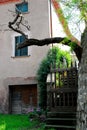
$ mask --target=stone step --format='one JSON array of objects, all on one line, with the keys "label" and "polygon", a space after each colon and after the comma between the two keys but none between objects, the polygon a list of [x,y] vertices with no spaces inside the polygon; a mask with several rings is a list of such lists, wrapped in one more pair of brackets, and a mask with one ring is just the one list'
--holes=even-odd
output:
[{"label": "stone step", "polygon": [[63,117],[68,118],[76,118],[76,112],[48,112],[47,114],[47,118],[52,117],[65,118]]},{"label": "stone step", "polygon": [[74,125],[75,127],[76,123],[76,119],[74,118],[47,118],[46,122],[47,124],[56,125],[69,125],[73,126]]},{"label": "stone step", "polygon": [[47,120],[59,120],[72,121],[76,121],[76,119],[74,118],[47,118]]},{"label": "stone step", "polygon": [[75,126],[71,126],[59,125],[46,125],[45,128],[45,130],[47,130],[51,128],[54,128],[56,130],[76,130],[76,127]]},{"label": "stone step", "polygon": [[75,126],[76,128],[76,112],[48,112],[47,115],[46,123],[46,127],[47,129],[51,128],[55,128],[57,130],[76,130]]}]

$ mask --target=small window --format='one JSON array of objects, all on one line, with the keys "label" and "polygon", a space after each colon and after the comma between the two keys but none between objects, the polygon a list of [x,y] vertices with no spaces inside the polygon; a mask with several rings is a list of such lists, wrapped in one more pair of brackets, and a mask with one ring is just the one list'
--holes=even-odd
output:
[{"label": "small window", "polygon": [[21,35],[22,36],[16,36],[15,39],[15,56],[28,56],[28,47],[25,47],[20,49],[16,49],[16,47],[19,43],[20,44],[25,41],[25,37]]},{"label": "small window", "polygon": [[23,2],[19,4],[16,4],[16,12],[19,12],[17,11],[24,13],[28,12],[28,2]]}]

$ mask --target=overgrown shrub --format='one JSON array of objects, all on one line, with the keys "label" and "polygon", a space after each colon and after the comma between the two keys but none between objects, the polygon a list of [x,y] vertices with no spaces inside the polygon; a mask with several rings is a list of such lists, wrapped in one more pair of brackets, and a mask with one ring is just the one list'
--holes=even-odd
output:
[{"label": "overgrown shrub", "polygon": [[46,116],[47,111],[42,110],[44,109],[36,108],[29,108],[28,113],[30,122],[31,121],[36,121],[37,120],[39,122],[45,122]]}]

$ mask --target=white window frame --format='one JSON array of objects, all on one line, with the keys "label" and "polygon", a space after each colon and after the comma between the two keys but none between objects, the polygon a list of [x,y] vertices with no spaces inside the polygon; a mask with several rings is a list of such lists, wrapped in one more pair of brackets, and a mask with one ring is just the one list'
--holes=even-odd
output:
[{"label": "white window frame", "polygon": [[[30,51],[31,53],[30,48],[29,46],[28,48],[28,55],[24,56],[15,56],[15,37],[20,36],[23,34],[15,33],[13,34],[11,40],[12,38],[12,57],[25,57],[30,56]],[[28,36],[29,39],[30,37],[29,33],[30,34],[29,32],[24,34]]]}]

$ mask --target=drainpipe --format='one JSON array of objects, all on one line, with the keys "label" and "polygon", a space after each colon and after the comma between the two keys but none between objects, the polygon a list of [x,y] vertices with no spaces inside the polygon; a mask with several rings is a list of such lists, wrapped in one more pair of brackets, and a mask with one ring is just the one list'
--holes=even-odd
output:
[{"label": "drainpipe", "polygon": [[[50,4],[50,29],[51,39],[53,37],[52,24],[52,4],[51,0],[49,0]],[[52,42],[52,46],[53,48],[53,44]]]}]

